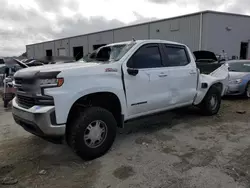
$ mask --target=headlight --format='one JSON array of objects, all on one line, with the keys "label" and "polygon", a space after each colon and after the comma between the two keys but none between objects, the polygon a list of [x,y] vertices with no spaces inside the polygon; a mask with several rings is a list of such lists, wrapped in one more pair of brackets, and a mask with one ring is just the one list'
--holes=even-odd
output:
[{"label": "headlight", "polygon": [[238,84],[242,83],[242,79],[235,79],[237,80],[232,80],[228,82],[231,84]]},{"label": "headlight", "polygon": [[52,79],[40,79],[40,86],[43,87],[59,87],[63,85],[64,81],[64,79],[62,78],[54,78]]}]

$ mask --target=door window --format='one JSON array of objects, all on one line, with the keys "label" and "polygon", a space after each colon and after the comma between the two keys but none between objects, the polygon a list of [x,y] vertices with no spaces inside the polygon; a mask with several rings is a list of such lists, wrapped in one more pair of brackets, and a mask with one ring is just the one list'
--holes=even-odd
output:
[{"label": "door window", "polygon": [[177,66],[184,66],[188,64],[189,64],[190,60],[188,56],[187,55],[185,48],[183,47],[169,46],[165,45],[166,59],[166,61],[164,63],[168,66],[172,66],[170,67]]},{"label": "door window", "polygon": [[149,68],[153,68],[162,67],[162,60],[160,52],[158,45],[144,45],[136,52],[128,62],[127,66],[130,68],[143,69]]}]

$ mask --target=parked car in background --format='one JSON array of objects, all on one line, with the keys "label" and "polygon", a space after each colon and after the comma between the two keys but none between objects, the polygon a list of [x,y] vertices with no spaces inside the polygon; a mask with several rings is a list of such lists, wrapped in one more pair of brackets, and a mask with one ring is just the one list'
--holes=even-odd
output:
[{"label": "parked car in background", "polygon": [[4,64],[0,64],[0,87],[3,87],[3,82],[5,70],[6,66]]},{"label": "parked car in background", "polygon": [[44,62],[42,62],[38,60],[30,60],[32,61],[27,61],[23,63],[25,64],[29,67],[37,66],[41,66],[44,65]]},{"label": "parked car in background", "polygon": [[75,62],[75,59],[73,57],[65,56],[47,56],[43,57],[35,60],[38,61],[44,64],[57,64],[66,63],[70,63]]},{"label": "parked car in background", "polygon": [[2,58],[0,58],[0,65],[4,65],[5,63],[4,64],[4,59]]},{"label": "parked car in background", "polygon": [[227,95],[244,95],[249,98],[250,98],[250,60],[229,60],[231,61],[227,61],[227,63],[229,67],[229,84],[228,88]]},{"label": "parked car in background", "polygon": [[28,66],[20,61],[16,59],[9,58],[4,60],[5,64],[4,70],[3,81],[3,93],[2,97],[4,104],[4,106],[6,109],[9,103],[15,96],[16,91],[14,87],[13,86],[13,75],[19,70],[23,68],[27,68]]},{"label": "parked car in background", "polygon": [[213,52],[209,51],[196,51],[192,53],[194,54],[196,61],[196,65],[198,69],[199,67],[200,72],[204,74],[208,74],[212,72],[218,68],[226,62],[223,60],[219,60],[217,57]]},{"label": "parked car in background", "polygon": [[0,87],[3,87],[3,78],[5,69],[5,65],[4,60],[3,58],[0,58]]},{"label": "parked car in background", "polygon": [[12,111],[15,121],[27,131],[48,140],[61,141],[65,138],[74,151],[84,159],[93,159],[101,156],[109,150],[115,140],[117,127],[123,127],[125,122],[141,117],[181,107],[192,105],[198,106],[205,115],[214,115],[220,110],[221,98],[224,94],[227,87],[228,75],[228,68],[225,64],[208,75],[201,74],[198,70],[192,53],[186,45],[162,40],[135,40],[126,42],[111,44],[101,47],[91,59],[90,62],[86,61],[67,64],[48,65],[20,70],[14,75],[14,83],[17,89],[17,94],[13,102],[13,107]]},{"label": "parked car in background", "polygon": [[25,64],[29,67],[38,66],[40,66],[48,64],[55,64],[68,63],[75,62],[75,59],[73,57],[65,56],[46,56],[36,59],[24,59],[19,62],[21,62]]}]

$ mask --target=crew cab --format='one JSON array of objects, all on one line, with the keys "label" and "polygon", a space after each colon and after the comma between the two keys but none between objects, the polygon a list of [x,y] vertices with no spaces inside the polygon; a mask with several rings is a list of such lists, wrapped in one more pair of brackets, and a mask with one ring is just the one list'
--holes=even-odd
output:
[{"label": "crew cab", "polygon": [[136,118],[186,106],[194,105],[200,107],[204,115],[214,115],[220,110],[221,96],[225,93],[227,86],[228,68],[224,65],[209,75],[203,75],[199,73],[192,53],[186,45],[162,40],[134,40],[132,41],[110,44],[100,48],[90,58],[73,63],[54,65],[47,65],[40,67],[32,67],[18,71],[14,77],[14,84],[17,89],[17,94],[13,102],[13,116],[16,122],[29,132],[51,141],[66,140],[76,153],[84,159],[90,160],[101,156],[109,150],[115,140],[117,127],[123,127],[125,122]]}]

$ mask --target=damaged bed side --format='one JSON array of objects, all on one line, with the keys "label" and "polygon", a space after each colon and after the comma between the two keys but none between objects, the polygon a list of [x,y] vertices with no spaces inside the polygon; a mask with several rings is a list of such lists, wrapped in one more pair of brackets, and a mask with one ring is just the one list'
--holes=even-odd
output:
[{"label": "damaged bed side", "polygon": [[226,94],[228,87],[229,78],[229,74],[228,65],[225,63],[209,74],[198,74],[199,76],[198,81],[197,94],[194,101],[194,105],[196,105],[200,104],[206,95],[210,87],[214,85],[220,88],[221,92],[221,96],[223,96]]}]

